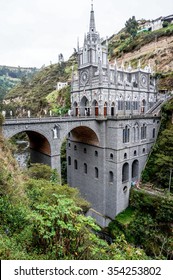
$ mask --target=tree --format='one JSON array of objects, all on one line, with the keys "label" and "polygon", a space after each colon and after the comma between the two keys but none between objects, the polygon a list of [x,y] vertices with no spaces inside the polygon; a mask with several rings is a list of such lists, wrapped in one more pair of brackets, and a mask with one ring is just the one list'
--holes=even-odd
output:
[{"label": "tree", "polygon": [[156,158],[155,163],[157,168],[156,175],[160,183],[161,181],[162,185],[167,187],[169,183],[170,168],[171,169],[173,169],[173,131],[172,126],[170,129],[166,129],[162,132],[159,143],[158,142],[159,148],[159,149],[156,155]]},{"label": "tree", "polygon": [[126,30],[126,32],[130,34],[133,38],[136,36],[138,27],[138,23],[135,18],[135,16],[131,16],[133,17],[128,19],[130,20],[127,20],[125,24]]}]

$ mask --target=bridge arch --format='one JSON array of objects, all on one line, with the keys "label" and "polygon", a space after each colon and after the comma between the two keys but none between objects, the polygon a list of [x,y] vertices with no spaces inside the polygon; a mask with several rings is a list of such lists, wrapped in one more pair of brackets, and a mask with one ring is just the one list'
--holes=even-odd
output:
[{"label": "bridge arch", "polygon": [[[98,131],[96,132],[95,133],[94,128],[95,127],[91,128],[88,126],[84,125],[82,126],[78,124],[79,125],[73,123],[73,125],[68,127],[68,130],[63,130],[64,134],[61,138],[60,149],[60,168],[61,178],[63,183],[69,183],[71,186],[71,172],[77,172],[78,168],[79,170],[81,166],[83,166],[83,170],[87,175],[87,165],[90,160],[90,155],[93,154],[93,149],[100,146],[100,141],[98,135]],[[86,162],[83,162],[84,159],[86,159]]]},{"label": "bridge arch", "polygon": [[12,134],[7,137],[10,138],[22,133],[26,133],[28,137],[29,142],[30,154],[30,159],[31,163],[42,163],[47,164],[51,166],[51,156],[52,150],[51,143],[49,137],[47,137],[47,135],[41,131],[36,131],[32,130],[20,129],[19,131],[15,131],[15,133],[10,133]]},{"label": "bridge arch", "polygon": [[86,126],[78,126],[76,127],[71,129],[68,133],[68,135],[72,141],[74,141],[91,145],[98,146],[99,146],[99,138],[95,131],[91,128]]}]

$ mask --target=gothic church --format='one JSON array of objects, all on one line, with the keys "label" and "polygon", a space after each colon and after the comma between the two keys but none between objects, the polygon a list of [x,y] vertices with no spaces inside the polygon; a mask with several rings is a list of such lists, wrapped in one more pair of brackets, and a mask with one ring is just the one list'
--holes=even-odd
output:
[{"label": "gothic church", "polygon": [[158,133],[160,118],[158,114],[154,114],[157,103],[157,92],[155,82],[152,75],[150,66],[146,66],[145,69],[141,69],[140,62],[137,69],[132,69],[130,64],[126,70],[123,64],[119,68],[115,62],[113,66],[108,60],[108,43],[102,44],[99,34],[96,29],[93,5],[91,6],[89,30],[84,39],[83,48],[77,47],[78,59],[78,70],[77,74],[73,74],[71,88],[71,109],[74,118],[93,118],[97,125],[97,131],[91,131],[89,127],[82,127],[71,131],[68,136],[67,147],[67,172],[68,182],[70,186],[79,188],[81,193],[91,204],[89,215],[93,216],[101,226],[106,226],[110,220],[127,207],[129,202],[129,193],[131,186],[138,183],[149,153]]}]

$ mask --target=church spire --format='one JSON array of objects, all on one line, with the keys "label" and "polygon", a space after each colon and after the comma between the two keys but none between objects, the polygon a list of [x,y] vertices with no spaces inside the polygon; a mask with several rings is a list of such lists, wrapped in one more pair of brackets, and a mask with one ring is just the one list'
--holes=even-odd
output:
[{"label": "church spire", "polygon": [[90,20],[89,32],[96,32],[95,21],[95,19],[93,7],[93,0],[92,0],[91,5]]}]

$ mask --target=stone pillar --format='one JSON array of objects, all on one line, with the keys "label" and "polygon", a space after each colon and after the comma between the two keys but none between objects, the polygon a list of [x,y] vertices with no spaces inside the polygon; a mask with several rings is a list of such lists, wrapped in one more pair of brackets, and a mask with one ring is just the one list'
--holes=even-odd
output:
[{"label": "stone pillar", "polygon": [[54,154],[56,155],[51,155],[51,167],[52,169],[56,169],[59,175],[60,179],[60,184],[61,182],[61,154]]}]

